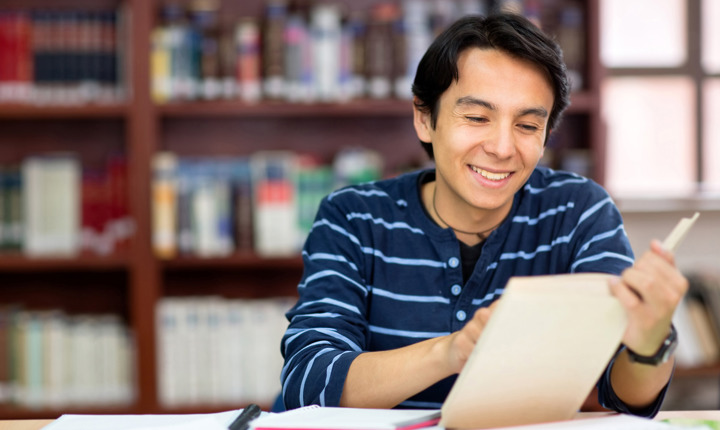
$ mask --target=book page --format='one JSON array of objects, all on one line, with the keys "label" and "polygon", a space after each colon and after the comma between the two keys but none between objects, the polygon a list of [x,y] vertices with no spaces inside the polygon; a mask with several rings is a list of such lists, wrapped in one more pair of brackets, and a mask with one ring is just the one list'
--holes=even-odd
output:
[{"label": "book page", "polygon": [[[568,420],[575,415],[620,345],[627,323],[627,317],[619,302],[610,292],[608,282],[614,275],[595,273],[580,273],[542,276],[514,277],[509,280],[504,293],[467,362],[443,405],[440,425],[449,428],[487,428]],[[692,218],[683,218],[663,242],[663,246],[670,251],[675,250],[699,216],[696,212]]]},{"label": "book page", "polygon": [[499,303],[442,408],[441,426],[452,428],[481,428],[567,420],[575,415],[619,346],[626,327],[626,315],[619,302],[610,294],[608,282],[612,275],[602,274],[571,274],[511,278]]}]

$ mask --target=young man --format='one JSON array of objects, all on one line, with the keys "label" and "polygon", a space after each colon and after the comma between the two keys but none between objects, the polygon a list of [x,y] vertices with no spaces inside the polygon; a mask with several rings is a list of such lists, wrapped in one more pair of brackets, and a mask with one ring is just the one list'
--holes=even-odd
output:
[{"label": "young man", "polygon": [[291,322],[281,345],[286,362],[282,374],[284,406],[291,408],[312,404],[363,407],[440,407],[486,324],[509,276],[586,272],[603,272],[621,275],[609,288],[626,310],[629,322],[622,347],[598,383],[601,403],[612,409],[648,416],[656,414],[673,371],[673,362],[665,353],[673,311],[687,289],[687,282],[675,267],[672,255],[655,242],[635,263],[619,212],[605,191],[595,183],[576,175],[537,167],[549,135],[568,104],[569,90],[560,50],[555,43],[522,17],[505,14],[461,19],[437,38],[419,65],[414,85],[414,125],[418,136],[435,163],[435,169],[406,174],[396,178],[335,191],[323,201],[303,252],[305,271],[299,287],[299,303],[287,314]]}]

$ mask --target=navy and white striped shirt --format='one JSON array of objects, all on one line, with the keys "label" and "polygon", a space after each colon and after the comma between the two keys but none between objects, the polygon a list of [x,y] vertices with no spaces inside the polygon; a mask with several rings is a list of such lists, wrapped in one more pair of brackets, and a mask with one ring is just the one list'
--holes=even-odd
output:
[{"label": "navy and white striped shirt", "polygon": [[[625,233],[620,213],[604,189],[588,179],[569,173],[537,168],[522,189],[516,193],[509,216],[486,240],[474,271],[464,284],[459,243],[452,230],[442,228],[429,218],[420,201],[419,182],[421,171],[405,174],[395,178],[338,190],[324,199],[303,250],[304,274],[298,287],[299,302],[286,314],[291,323],[281,343],[285,364],[281,375],[285,407],[292,408],[313,404],[338,406],[346,375],[352,360],[362,352],[394,349],[459,330],[478,308],[489,305],[500,296],[509,277],[519,275],[537,275],[582,272],[602,272],[618,274],[633,263],[633,254]],[[440,408],[455,379],[453,375],[402,403],[400,407]],[[613,393],[600,382],[601,400],[615,409],[622,409]]]}]

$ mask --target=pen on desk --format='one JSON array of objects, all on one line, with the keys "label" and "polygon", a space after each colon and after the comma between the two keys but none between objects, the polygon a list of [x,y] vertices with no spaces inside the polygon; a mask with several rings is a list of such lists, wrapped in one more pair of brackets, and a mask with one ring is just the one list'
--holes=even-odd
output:
[{"label": "pen on desk", "polygon": [[238,417],[228,426],[229,430],[247,430],[250,422],[259,416],[261,412],[261,408],[255,404],[250,404],[246,407],[245,407]]}]

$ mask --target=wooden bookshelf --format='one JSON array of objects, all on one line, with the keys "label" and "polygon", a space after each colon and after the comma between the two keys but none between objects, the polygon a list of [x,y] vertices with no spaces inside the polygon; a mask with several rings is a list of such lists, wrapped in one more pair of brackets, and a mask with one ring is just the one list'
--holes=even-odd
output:
[{"label": "wooden bookshelf", "polygon": [[[365,145],[383,153],[389,173],[426,160],[411,126],[412,111],[410,101],[386,100],[357,100],[336,104],[296,104],[264,101],[254,104],[231,101],[169,103],[155,106],[150,94],[150,35],[157,22],[158,8],[166,2],[159,0],[22,0],[5,2],[2,7],[24,9],[50,7],[73,8],[124,7],[131,27],[124,42],[131,55],[127,56],[127,85],[131,98],[125,103],[106,105],[60,106],[0,105],[0,163],[17,162],[24,156],[53,149],[79,151],[84,161],[100,159],[104,154],[120,151],[126,155],[129,168],[129,207],[136,229],[127,253],[107,256],[81,256],[70,258],[31,258],[10,252],[0,253],[0,276],[12,283],[10,290],[18,297],[0,294],[1,303],[22,301],[23,285],[34,285],[26,303],[42,307],[53,301],[69,307],[77,300],[77,311],[107,310],[122,314],[134,333],[137,351],[135,356],[137,400],[130,406],[117,409],[80,407],[69,410],[35,410],[5,406],[0,409],[0,419],[53,418],[63,413],[135,413],[206,412],[224,409],[216,406],[186,408],[181,411],[162,408],[158,399],[155,324],[155,306],[162,297],[189,294],[218,294],[230,297],[267,297],[293,294],[303,268],[299,257],[265,259],[249,253],[237,253],[225,258],[180,257],[168,260],[156,259],[151,244],[151,159],[156,152],[167,149],[181,155],[246,155],[261,149],[288,149],[314,151],[328,158],[344,145]],[[599,61],[598,0],[585,2],[587,53],[584,89],[572,95],[572,104],[565,118],[579,122],[582,134],[571,139],[593,154],[595,178],[601,182],[604,134],[600,114],[600,82],[603,72]],[[236,2],[224,0],[222,8],[232,14],[262,15],[264,0]],[[73,283],[84,284],[83,277],[108,283],[110,293],[92,292],[91,285],[81,285],[73,291]],[[349,6],[365,8],[374,1],[337,0]],[[48,285],[53,277],[59,278],[57,293]],[[226,409],[243,405],[227,405]]]}]

